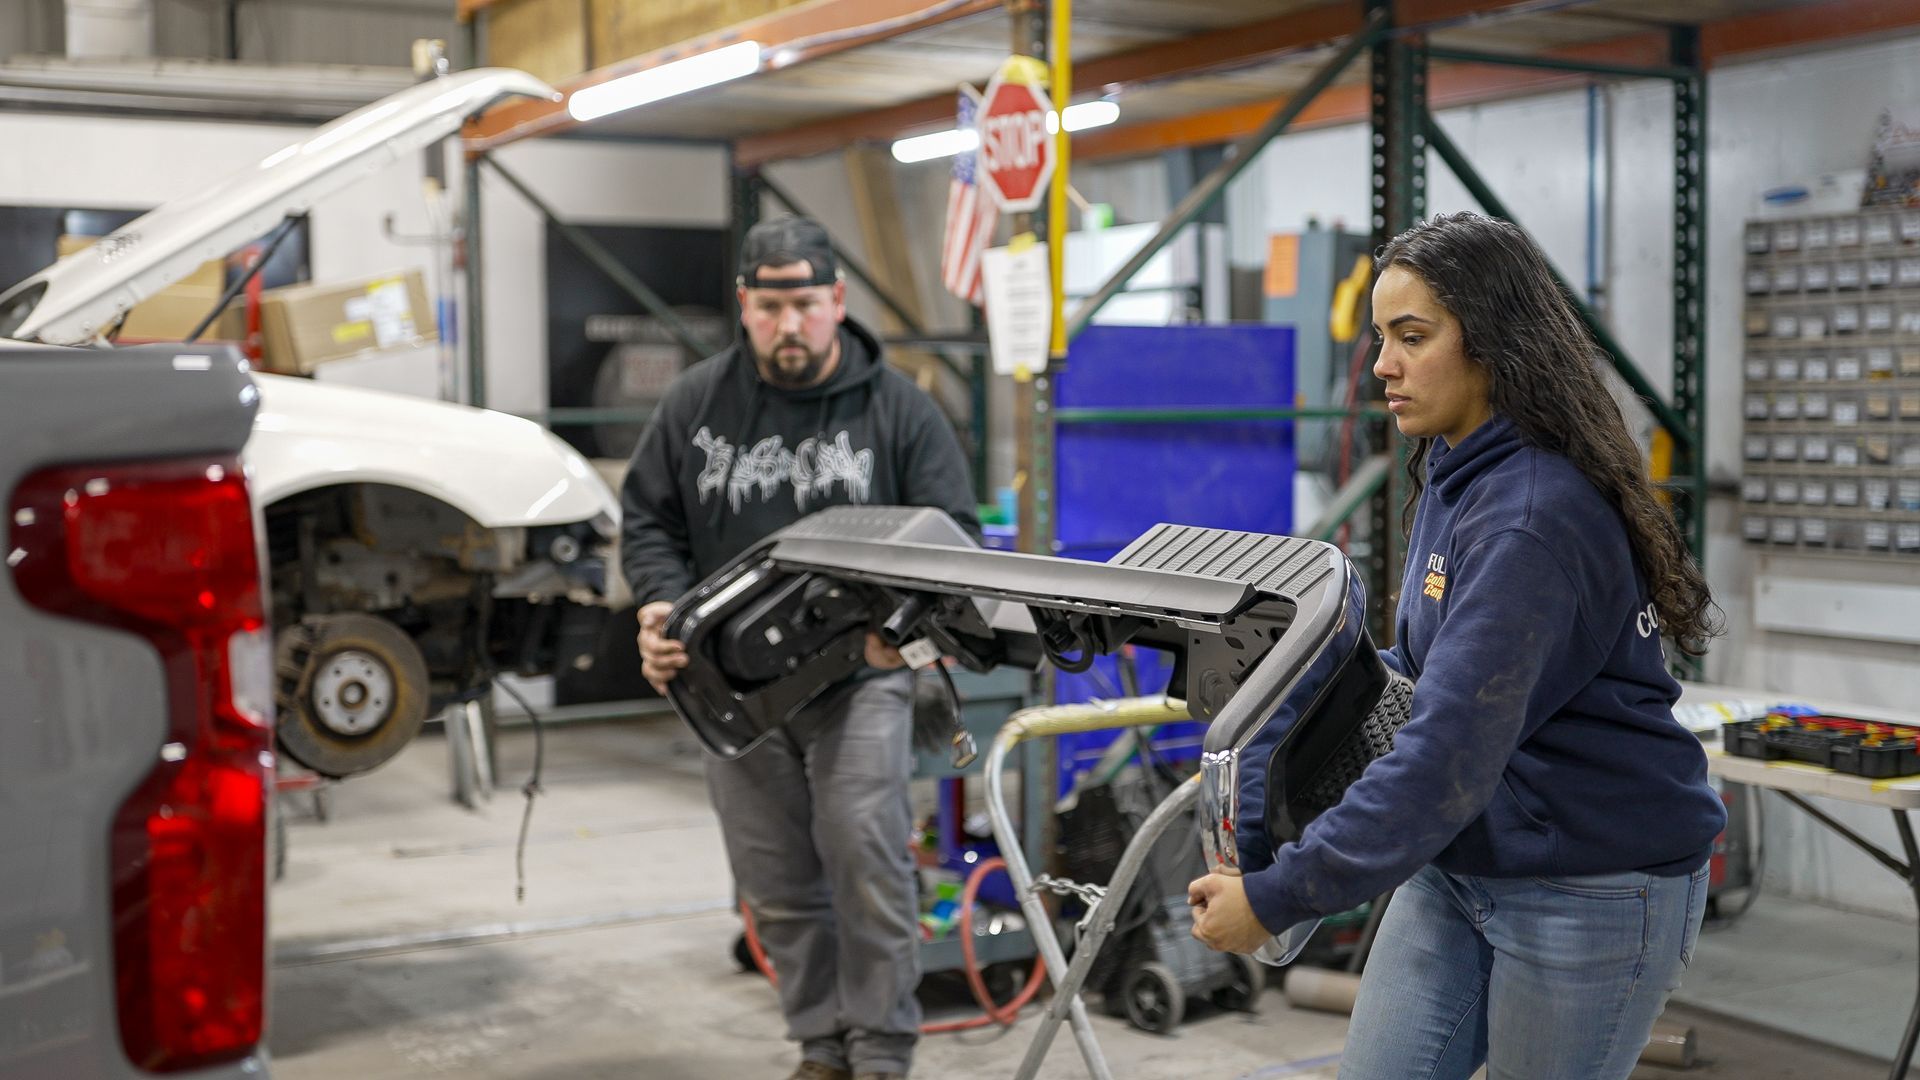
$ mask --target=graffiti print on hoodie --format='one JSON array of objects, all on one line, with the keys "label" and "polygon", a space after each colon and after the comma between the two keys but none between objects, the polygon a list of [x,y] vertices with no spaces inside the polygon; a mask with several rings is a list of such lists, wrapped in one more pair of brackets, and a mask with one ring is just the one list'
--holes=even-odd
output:
[{"label": "graffiti print on hoodie", "polygon": [[803,440],[796,449],[786,449],[783,436],[775,435],[758,440],[744,455],[724,437],[703,426],[693,435],[693,445],[707,455],[696,482],[699,501],[703,506],[724,487],[730,509],[737,514],[757,489],[760,502],[773,500],[783,485],[791,485],[795,508],[804,512],[815,495],[824,500],[838,482],[851,502],[868,503],[873,473],[873,452],[870,448],[853,449],[849,433],[843,429],[829,441],[817,436]]},{"label": "graffiti print on hoodie", "polygon": [[762,380],[750,349],[741,342],[678,375],[654,411],[636,447],[622,485],[622,566],[637,603],[677,598],[760,539],[833,505],[904,505],[940,507],[966,530],[978,535],[975,494],[954,428],[930,396],[885,362],[882,344],[851,317],[840,327],[840,363],[822,384],[798,390],[776,386]]}]

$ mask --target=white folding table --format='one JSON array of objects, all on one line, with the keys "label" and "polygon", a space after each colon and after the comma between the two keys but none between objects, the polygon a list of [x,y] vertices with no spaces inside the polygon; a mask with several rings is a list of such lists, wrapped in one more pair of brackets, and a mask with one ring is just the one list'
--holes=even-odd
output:
[{"label": "white folding table", "polygon": [[[1837,772],[1823,767],[1798,762],[1769,761],[1732,755],[1719,746],[1714,732],[1707,750],[1710,772],[1723,780],[1771,790],[1874,859],[1907,884],[1920,911],[1920,852],[1909,813],[1920,805],[1920,776],[1877,780]],[[1897,857],[1807,801],[1809,795],[1886,808],[1892,813],[1905,858]],[[1907,1076],[1911,1058],[1920,1035],[1920,994],[1918,990],[1889,1078],[1899,1080]],[[1717,695],[1727,698],[1789,700],[1792,695],[1755,693],[1715,687],[1687,685],[1681,702],[1711,700]],[[1882,709],[1858,709],[1836,704],[1828,706],[1835,714],[1901,723],[1900,719]]]}]

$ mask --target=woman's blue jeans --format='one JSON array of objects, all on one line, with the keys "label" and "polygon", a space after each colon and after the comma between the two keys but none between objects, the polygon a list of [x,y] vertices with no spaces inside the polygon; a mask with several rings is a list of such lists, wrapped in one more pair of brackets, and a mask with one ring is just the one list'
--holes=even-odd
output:
[{"label": "woman's blue jeans", "polygon": [[1688,875],[1662,878],[1639,872],[1576,877],[1500,879],[1450,875],[1428,865],[1394,894],[1367,962],[1340,1068],[1340,1080],[1466,1080],[1485,1062],[1490,1080],[1626,1080],[1671,992],[1677,988],[1694,952],[1707,897],[1707,866]]}]

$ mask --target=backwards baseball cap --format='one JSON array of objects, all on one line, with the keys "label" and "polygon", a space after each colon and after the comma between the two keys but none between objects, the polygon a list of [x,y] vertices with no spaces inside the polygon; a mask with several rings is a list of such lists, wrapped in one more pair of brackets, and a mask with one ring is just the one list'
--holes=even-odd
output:
[{"label": "backwards baseball cap", "polygon": [[[748,230],[740,253],[738,283],[741,287],[788,289],[834,284],[838,279],[838,266],[827,232],[820,224],[808,218],[790,215],[758,223]],[[788,266],[800,262],[806,262],[813,272],[806,278],[762,280],[759,276],[762,269]]]}]

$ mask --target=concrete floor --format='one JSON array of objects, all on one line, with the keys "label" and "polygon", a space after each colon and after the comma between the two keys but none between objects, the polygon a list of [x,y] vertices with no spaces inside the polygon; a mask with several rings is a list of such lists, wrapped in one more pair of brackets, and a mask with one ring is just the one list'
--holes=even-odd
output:
[{"label": "concrete floor", "polygon": [[[730,952],[738,928],[715,820],[705,800],[697,747],[673,718],[559,727],[548,734],[544,783],[526,851],[527,899],[516,904],[514,847],[524,802],[516,792],[531,762],[532,736],[523,728],[506,733],[499,751],[505,791],[477,812],[450,802],[445,744],[431,732],[385,769],[330,790],[327,822],[315,820],[304,797],[288,799],[287,875],[272,892],[274,963],[270,1043],[274,1075],[284,1080],[354,1076],[369,1080],[436,1075],[525,1080],[614,1077],[630,1080],[783,1077],[793,1061],[769,987],[735,969]],[[1095,1011],[1100,1040],[1121,1080],[1333,1078],[1347,1018],[1289,1008],[1282,993],[1270,989],[1256,1014],[1222,1013],[1197,1004],[1172,1036],[1150,1036]],[[1885,1075],[1887,1065],[1707,1013],[1673,1009],[1669,1014],[1697,1025],[1704,1061],[1687,1073],[1643,1065],[1635,1079],[1691,1077],[1755,1080],[1848,1080]],[[1029,1017],[1009,1031],[990,1029],[926,1038],[916,1061],[917,1077],[1009,1077],[1036,1027]],[[1069,1035],[1061,1032],[1041,1076],[1086,1076]],[[935,1004],[932,1019],[965,1016],[972,1006]],[[928,991],[938,1002],[958,1000],[949,983]],[[1708,948],[1695,971],[1707,982]],[[1750,951],[1730,938],[1720,951]]]}]

